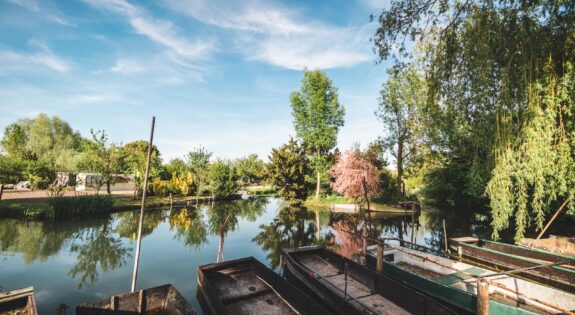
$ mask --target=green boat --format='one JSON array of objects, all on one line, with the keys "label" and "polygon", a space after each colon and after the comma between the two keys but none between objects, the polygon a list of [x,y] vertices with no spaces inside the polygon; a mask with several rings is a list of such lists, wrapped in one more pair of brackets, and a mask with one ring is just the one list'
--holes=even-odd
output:
[{"label": "green boat", "polygon": [[499,242],[480,239],[473,237],[461,237],[449,239],[450,248],[457,253],[454,258],[458,259],[462,257],[498,270],[505,270],[530,268],[543,265],[554,264],[553,266],[526,270],[517,275],[547,284],[571,292],[575,293],[575,258],[547,251],[508,244]]},{"label": "green boat", "polygon": [[[383,273],[439,300],[458,308],[463,313],[475,313],[477,309],[477,300],[476,291],[477,276],[484,276],[495,272],[432,254],[394,245],[385,244],[384,255]],[[503,275],[488,278],[491,284],[489,288],[490,297],[489,308],[490,314],[568,314],[575,311],[575,295],[564,291],[510,276]],[[376,261],[376,247],[371,245],[368,249],[367,265],[375,269]]]}]

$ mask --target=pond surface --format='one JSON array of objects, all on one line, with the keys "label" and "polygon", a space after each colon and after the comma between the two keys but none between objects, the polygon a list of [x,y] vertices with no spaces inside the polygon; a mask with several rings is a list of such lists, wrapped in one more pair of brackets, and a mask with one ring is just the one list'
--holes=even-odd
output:
[{"label": "pond surface", "polygon": [[[412,217],[389,217],[380,213],[371,215],[371,219],[366,221],[365,215],[332,213],[326,210],[293,208],[276,198],[255,198],[222,203],[152,211],[146,212],[137,287],[143,288],[172,283],[191,303],[198,313],[202,313],[196,298],[197,281],[196,268],[203,264],[249,256],[253,256],[280,273],[280,253],[283,248],[317,244],[326,246],[348,256],[360,250],[363,243],[351,233],[361,233],[364,222],[368,222],[370,237],[386,236],[398,237],[437,249],[442,244],[441,219],[437,211],[424,209],[412,226]],[[39,314],[54,314],[59,304],[63,303],[69,306],[68,314],[73,314],[74,305],[107,297],[130,289],[139,211],[127,211],[113,214],[103,218],[79,218],[64,222],[27,222],[11,219],[0,219],[0,290],[10,290],[34,285]],[[453,236],[472,233],[480,234],[484,227],[471,222],[458,222],[455,218],[447,224],[454,227]]]}]

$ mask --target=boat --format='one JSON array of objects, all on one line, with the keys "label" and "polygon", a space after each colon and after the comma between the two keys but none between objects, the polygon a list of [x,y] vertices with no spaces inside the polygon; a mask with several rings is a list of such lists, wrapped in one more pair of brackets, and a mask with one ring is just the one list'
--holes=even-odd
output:
[{"label": "boat", "polygon": [[517,275],[540,282],[549,284],[567,291],[575,292],[575,259],[571,257],[536,249],[513,245],[471,237],[462,237],[449,239],[449,247],[456,252],[453,256],[455,258],[467,258],[487,266],[498,269],[511,270],[547,265],[552,266],[526,270],[517,274]]},{"label": "boat", "polygon": [[275,314],[279,315],[288,314],[330,314],[326,309],[274,272],[253,257],[247,257],[239,259],[199,266],[197,271],[199,288],[198,292],[199,300],[205,313],[218,314]]},{"label": "boat", "polygon": [[4,292],[0,292],[0,315],[36,315],[37,311],[36,304],[34,296],[34,291],[33,287],[28,287],[26,288]]},{"label": "boat", "polygon": [[[568,314],[575,310],[575,295],[564,291],[507,275],[495,275],[496,272],[430,253],[393,244],[386,244],[384,248],[383,273],[409,286],[416,288],[429,295],[439,300],[449,304],[463,313],[475,313],[477,309],[477,276],[489,276],[485,279],[490,280],[489,291],[490,296],[489,307],[490,314]],[[376,263],[376,246],[368,246],[367,266],[375,269]]]},{"label": "boat", "polygon": [[134,315],[138,314],[155,315],[196,315],[188,301],[170,284],[160,286],[141,290],[136,292],[126,293],[112,296],[108,298],[92,302],[80,304],[75,307],[75,315]]},{"label": "boat", "polygon": [[284,272],[287,278],[302,287],[307,288],[307,291],[324,304],[334,314],[350,315],[359,314],[459,314],[459,312],[432,298],[419,292],[412,288],[383,274],[380,274],[349,259],[323,248],[313,246],[282,250],[286,264]]},{"label": "boat", "polygon": [[556,236],[552,235],[548,238],[542,239],[538,239],[524,238],[520,240],[519,245],[530,248],[534,248],[568,256],[575,258],[575,237],[570,237]]}]

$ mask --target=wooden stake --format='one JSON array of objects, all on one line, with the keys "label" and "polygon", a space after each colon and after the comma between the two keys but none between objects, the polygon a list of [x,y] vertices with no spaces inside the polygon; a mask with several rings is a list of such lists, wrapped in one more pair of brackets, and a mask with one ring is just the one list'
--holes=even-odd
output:
[{"label": "wooden stake", "polygon": [[540,239],[545,232],[558,215],[559,213],[566,205],[572,198],[572,196],[571,196],[565,200],[554,214],[547,224],[537,237],[536,239]]},{"label": "wooden stake", "polygon": [[442,220],[443,230],[444,242],[444,246],[445,252],[448,252],[448,243],[447,239],[446,228],[445,219]]},{"label": "wooden stake", "polygon": [[146,199],[148,181],[150,166],[152,149],[153,145],[153,139],[155,123],[155,116],[152,119],[150,138],[147,155],[146,169],[145,171],[144,186],[141,204],[141,208],[139,222],[137,238],[137,244],[135,257],[135,261],[132,280],[131,292],[135,292],[139,262],[140,251],[141,247],[141,241],[144,218],[145,199]]},{"label": "wooden stake", "polygon": [[480,315],[488,315],[489,313],[489,283],[486,281],[481,279],[477,279],[477,314]]},{"label": "wooden stake", "polygon": [[377,247],[377,262],[376,269],[378,273],[382,273],[383,272],[384,254],[384,247],[382,244],[378,244]]},{"label": "wooden stake", "polygon": [[3,184],[0,184],[0,203],[2,199],[3,189]]}]

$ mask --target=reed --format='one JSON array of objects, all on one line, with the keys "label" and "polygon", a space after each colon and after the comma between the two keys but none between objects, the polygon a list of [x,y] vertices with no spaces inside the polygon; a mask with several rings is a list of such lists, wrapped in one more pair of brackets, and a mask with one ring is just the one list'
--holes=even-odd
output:
[{"label": "reed", "polygon": [[113,208],[113,200],[111,196],[107,195],[86,195],[87,196],[56,197],[52,197],[47,200],[49,207],[45,213],[45,217],[50,219],[73,218],[71,217],[86,216],[100,214],[109,214]]}]

